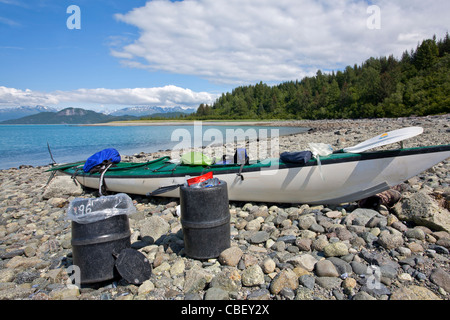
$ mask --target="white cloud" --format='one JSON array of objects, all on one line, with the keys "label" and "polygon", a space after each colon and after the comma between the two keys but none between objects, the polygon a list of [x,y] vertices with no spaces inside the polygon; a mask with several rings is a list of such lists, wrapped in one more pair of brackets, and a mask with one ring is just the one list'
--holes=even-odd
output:
[{"label": "white cloud", "polygon": [[53,95],[29,90],[30,89],[23,90],[12,88],[8,88],[0,85],[0,106],[8,106],[31,105],[53,105],[58,103],[58,99]]},{"label": "white cloud", "polygon": [[[436,35],[441,38],[449,28],[448,12],[450,12],[450,2],[446,0],[425,1],[377,0],[373,1],[351,0],[324,1],[320,0],[198,0],[175,2],[163,1],[148,1],[146,5],[124,14],[117,14],[116,19],[139,28],[140,36],[131,43],[111,50],[112,55],[120,59],[128,66],[181,74],[197,75],[217,83],[229,83],[236,84],[263,81],[279,81],[299,79],[315,73],[318,69],[327,70],[340,68],[362,62],[372,56],[394,55],[399,57],[403,51],[415,48],[420,40]],[[371,15],[366,9],[372,4],[380,8],[380,29],[368,29],[367,22]]]},{"label": "white cloud", "polygon": [[69,103],[97,104],[110,105],[122,105],[126,106],[139,105],[172,106],[180,105],[183,106],[197,106],[202,103],[212,103],[217,97],[217,95],[204,92],[195,92],[189,89],[182,88],[171,85],[162,87],[146,88],[135,88],[113,89],[98,88],[92,89],[81,89],[70,91],[57,91],[49,93],[34,91],[28,89],[24,90],[0,86],[0,106],[39,105],[63,105]]}]

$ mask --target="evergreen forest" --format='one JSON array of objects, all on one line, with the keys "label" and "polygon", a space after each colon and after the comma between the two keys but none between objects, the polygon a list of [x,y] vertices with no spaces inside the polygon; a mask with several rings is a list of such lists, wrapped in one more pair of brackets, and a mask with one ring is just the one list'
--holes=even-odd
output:
[{"label": "evergreen forest", "polygon": [[423,40],[415,50],[405,51],[399,60],[392,55],[388,57],[370,58],[360,65],[348,66],[343,70],[325,74],[319,70],[314,76],[270,86],[261,82],[254,85],[242,86],[233,89],[231,93],[224,93],[211,105],[201,104],[195,113],[183,118],[200,120],[215,119],[223,120],[236,119],[314,119],[364,118],[422,116],[446,113],[450,113],[450,39],[448,32],[443,39],[437,40],[435,36],[431,39]]}]

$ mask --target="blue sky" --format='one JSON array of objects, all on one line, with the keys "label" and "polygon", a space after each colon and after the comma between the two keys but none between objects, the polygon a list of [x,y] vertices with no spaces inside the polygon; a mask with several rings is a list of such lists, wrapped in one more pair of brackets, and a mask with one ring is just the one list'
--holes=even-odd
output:
[{"label": "blue sky", "polygon": [[[318,69],[325,71],[342,69],[348,65],[359,64],[372,56],[394,55],[399,57],[403,51],[415,48],[420,41],[433,36],[442,37],[449,28],[450,0],[438,0],[427,2],[416,0],[406,1],[324,0],[193,0],[189,1],[101,0],[0,0],[0,108],[38,104],[56,107],[77,106],[99,110],[111,109],[133,105],[190,106],[213,102],[217,96],[238,86],[263,82],[273,84],[314,75]],[[66,23],[71,14],[65,11],[71,4],[80,7],[81,29],[68,29]]]}]

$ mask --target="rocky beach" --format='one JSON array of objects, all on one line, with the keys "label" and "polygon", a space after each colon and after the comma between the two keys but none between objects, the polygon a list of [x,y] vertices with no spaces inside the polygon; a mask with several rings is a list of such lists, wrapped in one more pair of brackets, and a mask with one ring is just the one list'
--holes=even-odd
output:
[{"label": "rocky beach", "polygon": [[[321,205],[229,202],[231,246],[214,259],[200,260],[190,258],[185,255],[182,227],[177,211],[179,199],[130,195],[137,212],[129,216],[131,235],[131,246],[145,255],[152,267],[152,277],[139,285],[130,284],[124,278],[99,285],[78,287],[70,283],[68,268],[72,265],[71,222],[66,219],[68,205],[73,199],[98,197],[98,190],[83,189],[66,176],[57,176],[47,185],[50,175],[49,166],[37,167],[23,166],[0,171],[0,300],[304,300],[450,300],[450,182],[449,159],[395,187],[401,194],[401,199],[391,207],[383,205],[372,208],[363,208],[355,202],[336,205]],[[423,134],[405,141],[405,147],[450,144],[450,115],[383,119],[300,121],[283,121],[276,124],[311,128],[309,132],[279,137],[279,152],[308,150],[308,142],[320,142],[330,144],[335,150],[354,145],[384,132],[410,126],[423,126]],[[151,154],[122,155],[122,161],[145,162],[171,153],[167,150]]]}]

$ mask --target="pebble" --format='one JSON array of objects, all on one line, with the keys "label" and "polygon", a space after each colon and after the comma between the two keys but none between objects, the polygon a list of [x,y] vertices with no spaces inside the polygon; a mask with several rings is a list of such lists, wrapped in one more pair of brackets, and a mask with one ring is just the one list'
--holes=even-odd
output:
[{"label": "pebble", "polygon": [[331,261],[327,260],[319,260],[315,265],[315,274],[320,277],[337,277],[340,275],[339,274],[334,265]]},{"label": "pebble", "polygon": [[450,292],[450,274],[444,270],[440,268],[435,268],[437,269],[433,269],[430,276],[430,280],[435,284],[443,288],[446,292]]},{"label": "pebble", "polygon": [[309,274],[305,274],[299,277],[299,283],[303,286],[309,289],[314,289],[315,281],[315,277]]},{"label": "pebble", "polygon": [[276,268],[276,264],[274,260],[270,258],[265,258],[263,262],[262,267],[263,272],[267,274],[274,272],[275,268]]},{"label": "pebble", "polygon": [[268,232],[264,231],[259,231],[249,237],[249,242],[253,244],[257,244],[262,243],[268,240],[270,236],[270,235]]},{"label": "pebble", "polygon": [[241,258],[243,254],[242,250],[238,247],[237,246],[233,246],[227,249],[226,249],[219,254],[219,258],[218,259],[221,264],[231,266],[237,266],[237,265]]},{"label": "pebble", "polygon": [[[130,217],[132,247],[144,254],[152,265],[152,275],[140,285],[128,284],[123,278],[95,288],[78,288],[68,284],[67,268],[73,264],[70,221],[64,220],[68,204],[76,197],[97,197],[97,190],[57,187],[59,183],[67,184],[67,177],[50,184],[45,194],[45,185],[50,175],[45,167],[0,170],[0,299],[41,300],[75,299],[80,300],[131,300],[136,299],[169,300],[197,299],[206,300],[245,300],[342,299],[364,300],[385,299],[450,299],[450,271],[449,262],[450,236],[446,225],[437,226],[438,220],[421,221],[408,210],[422,206],[429,206],[422,215],[433,214],[449,190],[448,160],[402,184],[403,198],[395,208],[364,209],[358,207],[356,202],[338,205],[320,205],[249,203],[230,202],[231,228],[231,246],[212,259],[201,261],[185,256],[182,227],[176,210],[180,199],[132,196],[137,212]],[[339,148],[373,137],[373,131],[394,129],[421,124],[425,129],[423,134],[407,141],[407,146],[448,143],[448,133],[441,131],[449,120],[448,116],[418,118],[414,117],[382,120],[358,120],[358,135],[351,121],[324,121],[306,122],[321,128],[315,133],[291,136],[296,143],[287,142],[286,137],[279,137],[282,149],[295,148],[307,149],[307,142],[315,140],[335,144],[335,135],[330,126],[349,127],[340,133],[349,132]],[[151,155],[141,154],[138,161],[147,161],[162,156],[161,152]]]},{"label": "pebble", "polygon": [[282,289],[286,287],[291,289],[293,290],[297,289],[298,285],[299,285],[297,275],[290,269],[284,269],[278,273],[275,278],[271,281],[270,286],[270,292],[273,294],[278,294]]},{"label": "pebble", "polygon": [[257,264],[248,267],[244,270],[241,277],[242,277],[242,284],[245,286],[255,286],[264,284],[264,273],[261,267]]},{"label": "pebble", "polygon": [[326,257],[329,257],[342,256],[349,254],[347,245],[341,242],[334,242],[336,243],[331,243],[324,247],[323,250]]}]

